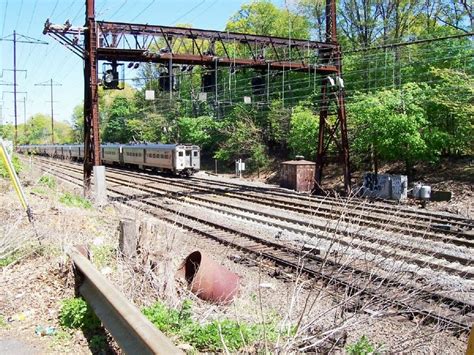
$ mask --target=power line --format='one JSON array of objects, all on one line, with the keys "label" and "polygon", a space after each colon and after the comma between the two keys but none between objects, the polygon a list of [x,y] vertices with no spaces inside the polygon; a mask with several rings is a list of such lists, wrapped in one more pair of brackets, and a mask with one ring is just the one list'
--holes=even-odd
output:
[{"label": "power line", "polygon": [[3,22],[2,31],[2,36],[1,34],[2,38],[4,36],[4,32],[6,23],[7,12],[8,8],[8,0],[7,0],[5,6]]},{"label": "power line", "polygon": [[53,145],[54,143],[54,113],[53,106],[54,108],[53,102],[54,104],[53,95],[53,86],[62,86],[62,84],[55,82],[54,83],[52,78],[48,81],[44,82],[35,84],[35,86],[50,86],[50,93],[51,113],[51,130],[52,128],[51,137],[51,141]]},{"label": "power line", "polygon": [[130,21],[134,21],[136,19],[141,15],[154,4],[155,0],[151,0],[151,2],[141,11]]},{"label": "power line", "polygon": [[194,11],[196,9],[202,5],[206,2],[206,0],[202,0],[202,1],[193,7],[185,13],[177,18],[171,22],[170,21],[170,25],[172,25],[176,23],[178,21]]}]

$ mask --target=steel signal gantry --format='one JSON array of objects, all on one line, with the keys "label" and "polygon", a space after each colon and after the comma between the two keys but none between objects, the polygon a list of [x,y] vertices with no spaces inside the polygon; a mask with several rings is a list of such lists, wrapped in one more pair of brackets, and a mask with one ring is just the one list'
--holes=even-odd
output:
[{"label": "steel signal gantry", "polygon": [[[318,73],[322,75],[321,88],[320,125],[317,159],[316,181],[320,187],[329,144],[333,142],[339,150],[342,164],[344,168],[344,181],[346,192],[350,191],[349,153],[344,98],[344,91],[342,85],[336,90],[328,84],[335,79],[342,83],[341,49],[337,41],[336,26],[335,0],[326,0],[326,42],[231,32],[167,26],[99,21],[95,21],[94,8],[94,0],[86,0],[86,23],[84,27],[72,27],[68,21],[63,25],[56,25],[46,21],[43,33],[51,36],[85,60],[84,74],[85,78],[85,150],[87,154],[84,164],[84,174],[85,187],[90,178],[92,159],[95,165],[100,164],[98,135],[97,62],[101,60],[115,63],[119,61],[163,63],[170,67],[174,64],[186,64],[190,65],[240,67],[278,71],[287,70]],[[334,101],[337,108],[335,123],[330,124],[328,106]],[[80,43],[80,36],[84,35],[84,44]]]}]

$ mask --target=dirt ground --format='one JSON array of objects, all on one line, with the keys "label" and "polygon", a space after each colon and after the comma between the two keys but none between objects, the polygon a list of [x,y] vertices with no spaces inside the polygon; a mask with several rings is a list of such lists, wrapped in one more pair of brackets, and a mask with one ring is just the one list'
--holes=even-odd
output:
[{"label": "dirt ground", "polygon": [[[362,312],[354,312],[345,307],[344,322],[340,323],[341,317],[339,303],[343,296],[323,285],[301,278],[295,283],[293,277],[267,263],[252,259],[234,250],[148,216],[118,204],[112,204],[102,209],[71,207],[59,201],[67,190],[80,195],[80,189],[59,182],[52,188],[38,182],[43,173],[28,169],[21,174],[35,218],[35,229],[29,224],[14,193],[5,181],[1,182],[0,209],[0,238],[19,248],[12,264],[0,268],[0,349],[13,345],[12,354],[26,349],[36,354],[91,353],[89,342],[82,332],[65,329],[59,325],[58,314],[63,300],[74,296],[74,280],[65,251],[74,244],[88,244],[92,252],[92,262],[134,303],[141,308],[161,299],[171,306],[179,305],[185,299],[192,299],[194,317],[201,321],[226,318],[252,323],[272,321],[279,324],[294,324],[300,320],[306,327],[305,333],[280,342],[277,350],[285,352],[304,346],[316,339],[323,339],[324,331],[332,334],[332,341],[339,339],[340,344],[333,353],[343,353],[345,345],[354,343],[364,335],[382,352],[397,352],[463,354],[466,346],[466,337],[440,331],[432,326],[422,326],[419,319],[409,320],[401,315],[386,313],[381,317],[369,307]],[[234,302],[228,306],[211,305],[195,297],[181,280],[175,281],[175,272],[184,258],[196,249],[207,254],[240,276],[240,291]],[[122,218],[132,218],[153,241],[149,246],[149,254],[138,264],[129,262],[118,255],[118,224]],[[54,335],[35,335],[36,328],[54,326]],[[308,299],[314,306],[310,309],[304,307]],[[178,344],[188,350],[187,344]],[[336,329],[342,323],[342,329]]]}]

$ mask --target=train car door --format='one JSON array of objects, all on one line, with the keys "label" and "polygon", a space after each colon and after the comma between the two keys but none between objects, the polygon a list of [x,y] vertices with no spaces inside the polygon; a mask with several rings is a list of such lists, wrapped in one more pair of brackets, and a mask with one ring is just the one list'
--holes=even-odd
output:
[{"label": "train car door", "polygon": [[120,165],[123,165],[124,163],[124,157],[123,146],[120,146],[119,149],[119,161]]},{"label": "train car door", "polygon": [[187,167],[191,167],[192,165],[192,150],[190,149],[186,149],[185,151],[184,166]]}]

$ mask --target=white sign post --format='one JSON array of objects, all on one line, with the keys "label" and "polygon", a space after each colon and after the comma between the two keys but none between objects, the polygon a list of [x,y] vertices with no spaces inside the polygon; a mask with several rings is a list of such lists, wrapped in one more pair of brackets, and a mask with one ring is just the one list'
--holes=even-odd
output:
[{"label": "white sign post", "polygon": [[146,90],[145,93],[145,100],[155,100],[155,91],[153,90]]},{"label": "white sign post", "polygon": [[235,161],[236,177],[237,175],[240,179],[242,176],[242,171],[245,171],[245,162],[242,162],[242,159],[237,160],[239,161]]}]

